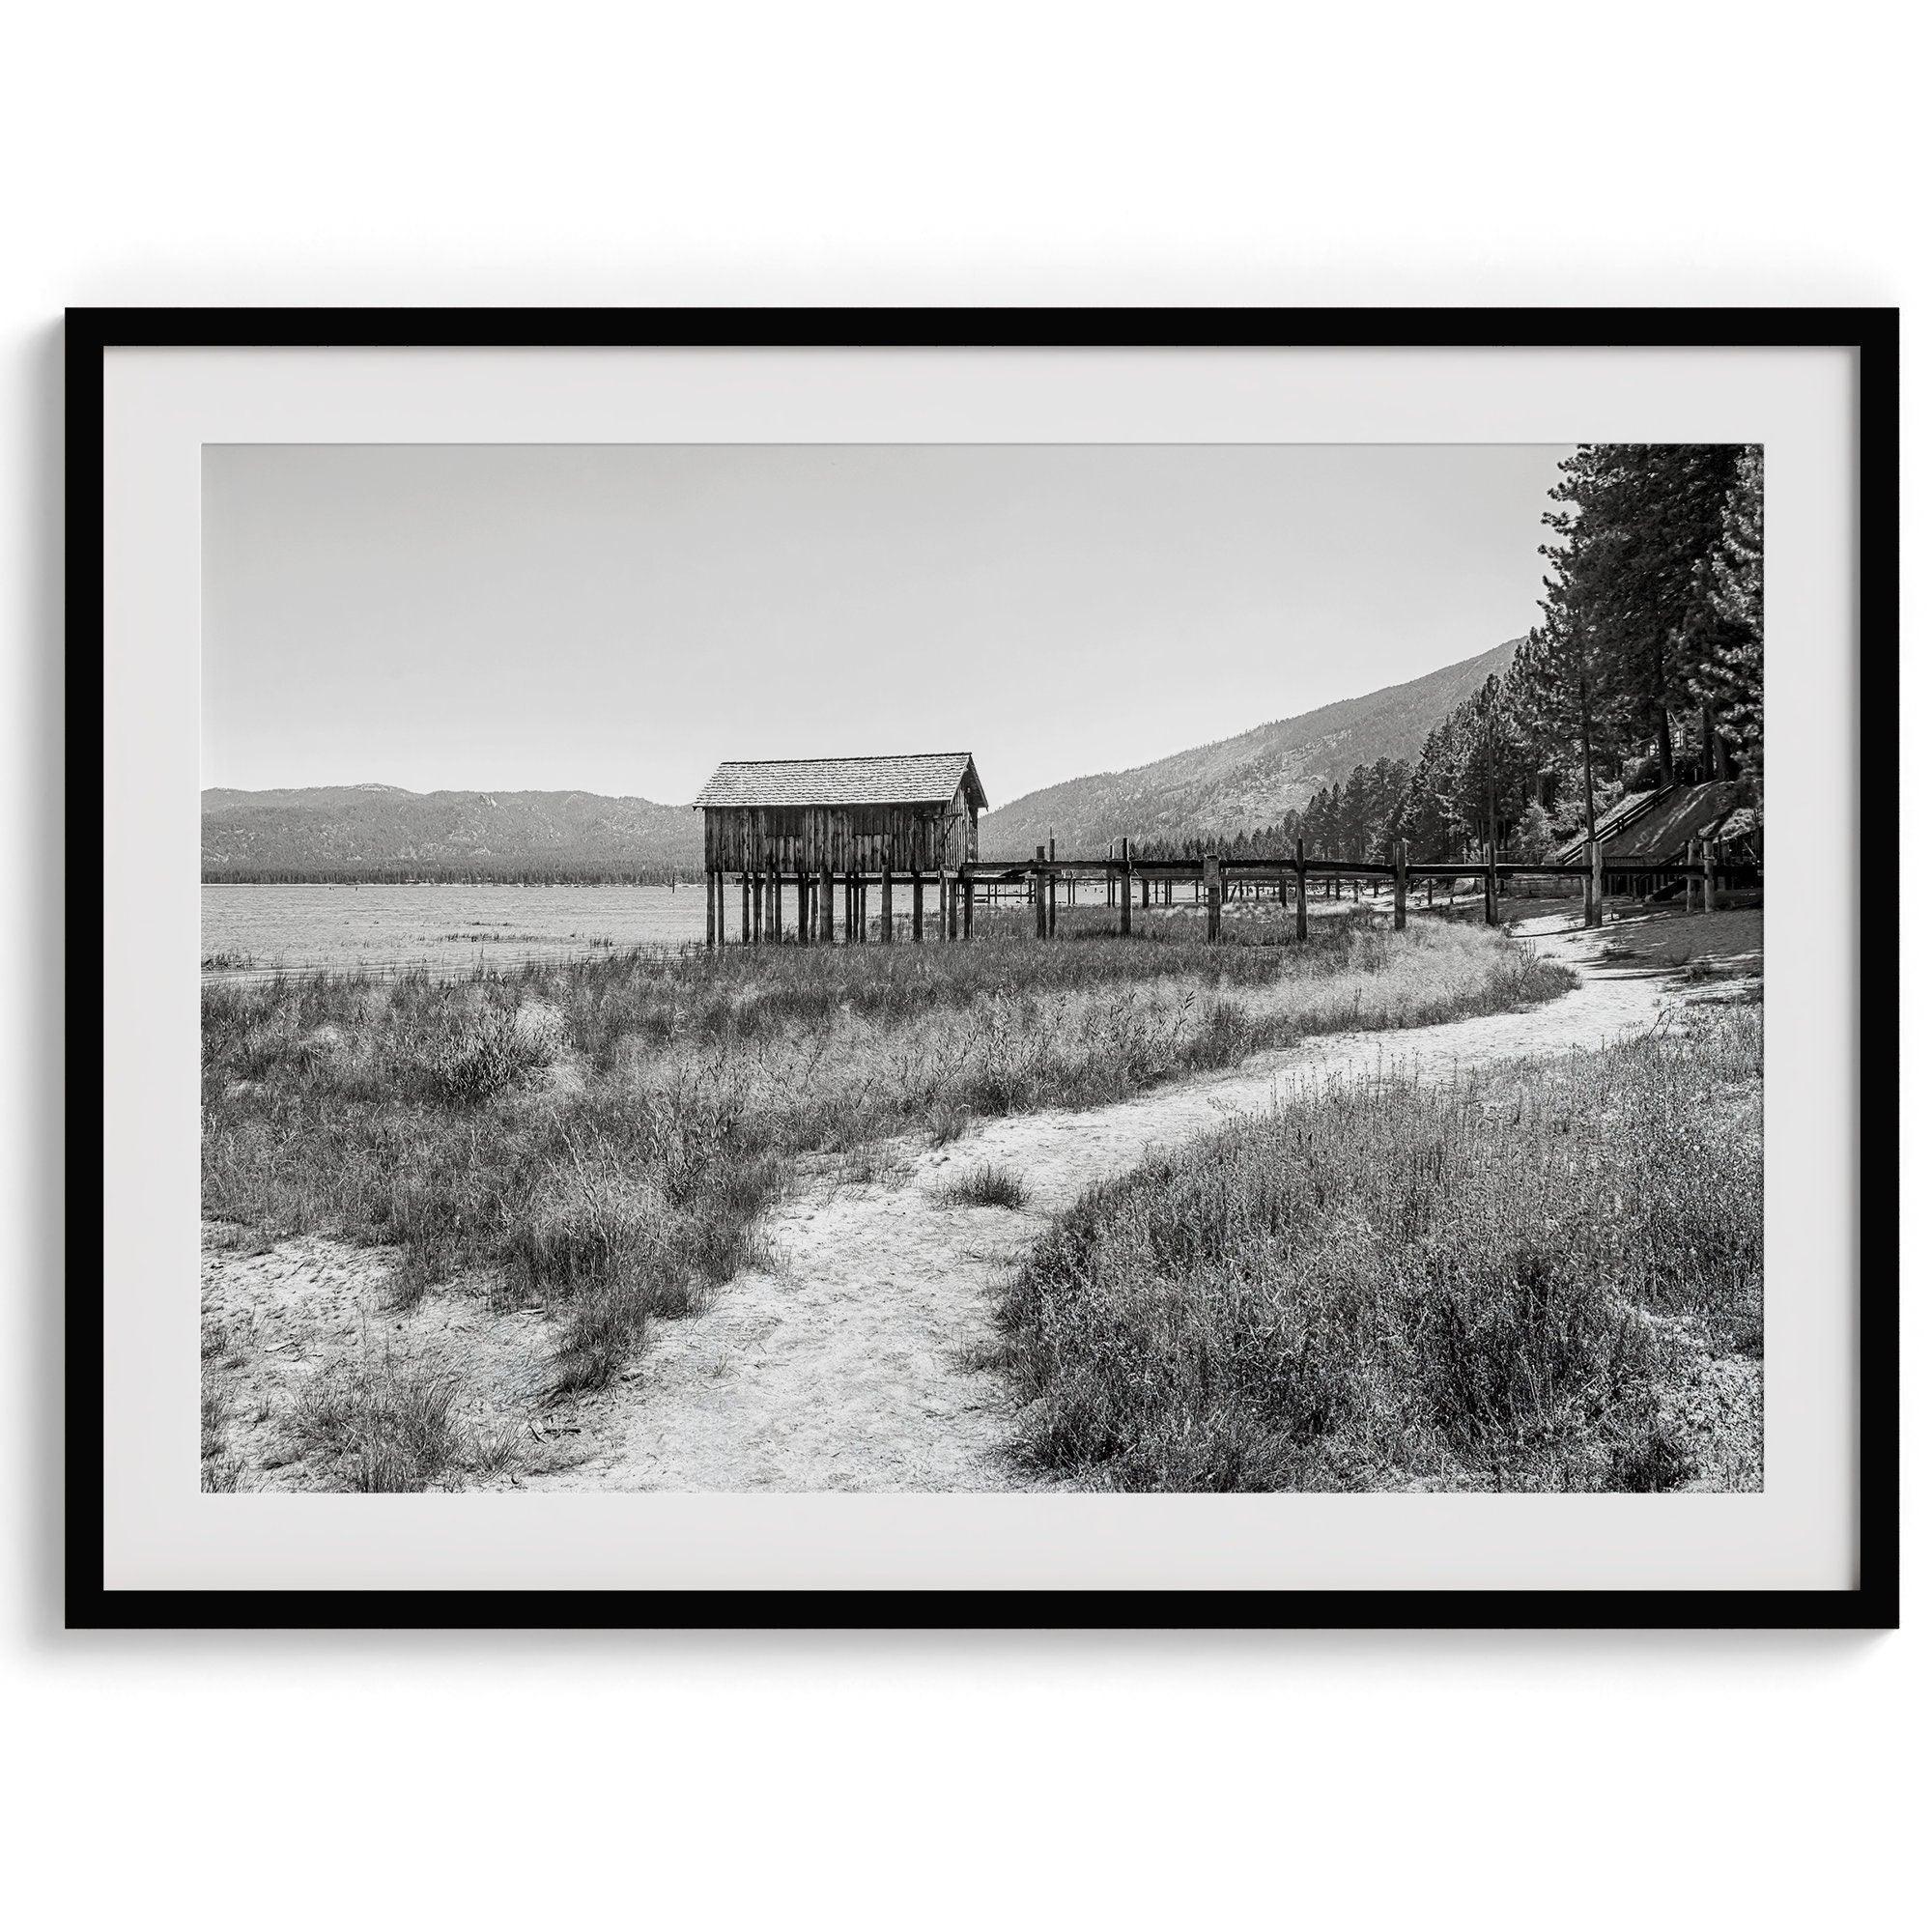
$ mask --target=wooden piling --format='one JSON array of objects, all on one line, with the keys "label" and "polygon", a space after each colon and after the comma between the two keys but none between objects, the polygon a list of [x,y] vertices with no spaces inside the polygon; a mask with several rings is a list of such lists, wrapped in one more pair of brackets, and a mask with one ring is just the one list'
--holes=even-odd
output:
[{"label": "wooden piling", "polygon": [[975,881],[970,874],[962,874],[959,881],[960,902],[960,927],[962,940],[970,941],[972,936],[976,888]]},{"label": "wooden piling", "polygon": [[880,898],[881,943],[890,943],[894,942],[894,912],[893,895],[894,876],[890,866],[884,866],[881,872]]},{"label": "wooden piling", "polygon": [[1304,840],[1298,837],[1295,842],[1295,937],[1298,942],[1306,942],[1308,935],[1307,894],[1307,876]]},{"label": "wooden piling", "polygon": [[912,903],[912,926],[911,937],[915,943],[923,943],[924,935],[924,877],[923,871],[915,869],[911,876]]}]

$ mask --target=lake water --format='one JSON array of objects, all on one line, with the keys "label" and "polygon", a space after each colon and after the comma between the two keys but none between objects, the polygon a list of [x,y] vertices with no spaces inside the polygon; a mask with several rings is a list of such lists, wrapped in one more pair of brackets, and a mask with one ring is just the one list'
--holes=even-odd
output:
[{"label": "lake water", "polygon": [[616,948],[703,942],[705,918],[702,887],[450,885],[235,885],[201,887],[203,972],[377,968],[422,962],[446,971],[467,971],[475,965],[597,955]]}]

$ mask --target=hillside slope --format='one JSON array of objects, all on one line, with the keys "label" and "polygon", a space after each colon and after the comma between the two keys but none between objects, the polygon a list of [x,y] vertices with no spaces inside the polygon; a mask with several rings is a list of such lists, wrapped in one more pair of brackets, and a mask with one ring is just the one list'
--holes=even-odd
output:
[{"label": "hillside slope", "polygon": [[428,875],[526,869],[616,873],[676,867],[690,870],[701,865],[701,821],[690,809],[639,799],[573,792],[413,792],[384,784],[264,791],[210,789],[202,793],[202,866],[205,878],[239,872],[289,875],[407,868]]},{"label": "hillside slope", "polygon": [[1015,800],[980,820],[980,850],[989,858],[1028,855],[1052,835],[1063,854],[1096,855],[1122,837],[1145,838],[1252,830],[1273,822],[1360,763],[1416,756],[1424,737],[1453,706],[1509,665],[1520,639],[1512,639],[1485,653],[1405,683],[1274,723],[1133,769],[1069,780]]}]

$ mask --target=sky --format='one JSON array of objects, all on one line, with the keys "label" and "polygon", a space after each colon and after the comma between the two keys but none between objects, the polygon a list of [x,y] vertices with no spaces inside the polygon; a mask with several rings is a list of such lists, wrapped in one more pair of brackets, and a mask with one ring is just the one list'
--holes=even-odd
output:
[{"label": "sky", "polygon": [[995,805],[1068,777],[1121,769],[1428,672],[1520,635],[1536,621],[1546,497],[1566,448],[1547,446],[1226,445],[208,445],[203,475],[203,784],[249,788],[377,782],[426,789],[576,789],[688,803],[720,759],[970,750]]}]

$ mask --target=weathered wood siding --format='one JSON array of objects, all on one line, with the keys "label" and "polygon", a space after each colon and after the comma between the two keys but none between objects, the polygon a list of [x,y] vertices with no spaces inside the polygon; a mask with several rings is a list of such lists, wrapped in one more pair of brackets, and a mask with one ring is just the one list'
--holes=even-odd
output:
[{"label": "weathered wood siding", "polygon": [[933,871],[954,867],[978,858],[977,816],[967,804],[963,785],[950,805],[899,805],[705,809],[705,864],[708,868],[731,871],[775,869],[789,874],[830,867],[834,872]]}]

